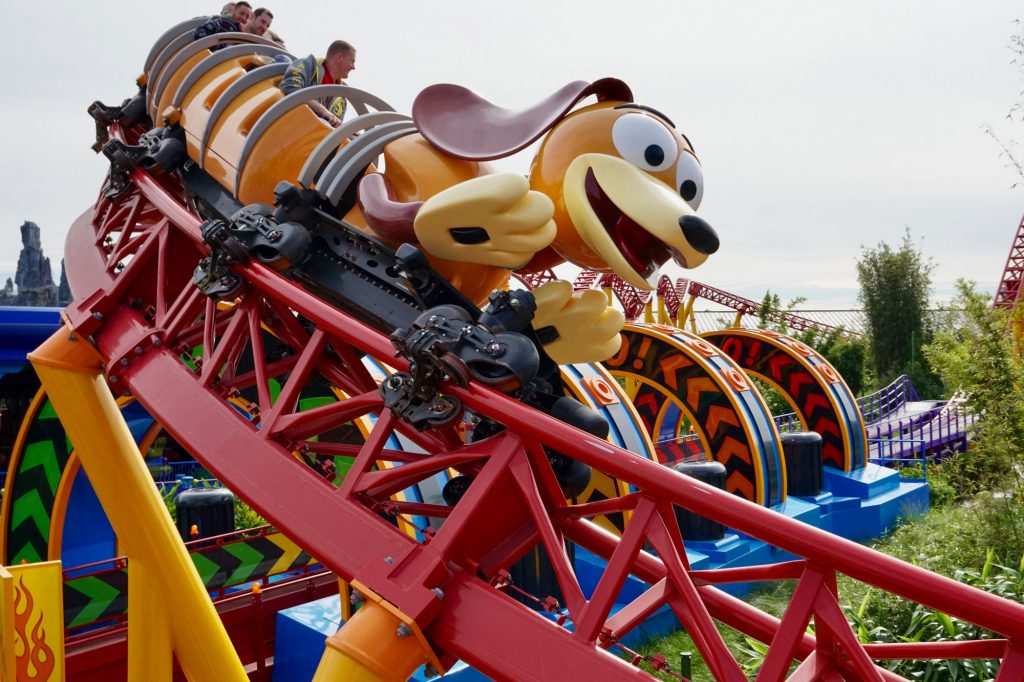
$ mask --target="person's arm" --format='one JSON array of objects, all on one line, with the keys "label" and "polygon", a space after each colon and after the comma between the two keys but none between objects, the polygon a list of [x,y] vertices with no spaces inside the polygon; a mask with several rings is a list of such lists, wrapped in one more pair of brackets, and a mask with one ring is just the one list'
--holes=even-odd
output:
[{"label": "person's arm", "polygon": [[324,105],[319,102],[314,100],[307,103],[310,109],[311,109],[321,118],[325,120],[333,127],[338,127],[341,123],[341,118],[330,112]]},{"label": "person's arm", "polygon": [[294,92],[306,86],[308,77],[305,71],[305,64],[303,60],[295,60],[286,71],[278,87],[286,94]]}]

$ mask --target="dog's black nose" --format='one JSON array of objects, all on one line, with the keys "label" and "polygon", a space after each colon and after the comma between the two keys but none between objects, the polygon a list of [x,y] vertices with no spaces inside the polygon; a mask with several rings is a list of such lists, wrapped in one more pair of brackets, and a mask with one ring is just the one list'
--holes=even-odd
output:
[{"label": "dog's black nose", "polygon": [[695,215],[683,215],[678,221],[685,237],[691,246],[700,253],[707,255],[715,253],[720,246],[719,239],[714,229],[703,219]]}]

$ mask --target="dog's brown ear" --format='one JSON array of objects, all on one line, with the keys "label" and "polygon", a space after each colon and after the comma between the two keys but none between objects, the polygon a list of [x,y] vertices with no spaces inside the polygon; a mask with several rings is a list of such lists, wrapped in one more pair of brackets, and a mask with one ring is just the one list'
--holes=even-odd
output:
[{"label": "dog's brown ear", "polygon": [[594,93],[600,101],[632,101],[631,89],[623,82],[613,78],[605,78],[593,82],[575,81],[565,86],[535,106],[518,111],[501,108],[463,87],[450,84],[439,84],[427,87],[417,96],[412,109],[412,116],[421,134],[434,146],[457,158],[480,161],[506,157],[523,149],[547,132],[581,100]]}]

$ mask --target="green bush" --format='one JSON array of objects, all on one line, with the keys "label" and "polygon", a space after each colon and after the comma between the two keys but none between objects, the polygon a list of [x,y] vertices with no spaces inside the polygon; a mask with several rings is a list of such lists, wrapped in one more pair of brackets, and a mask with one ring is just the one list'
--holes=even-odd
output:
[{"label": "green bush", "polygon": [[[882,608],[872,608],[872,599],[875,593],[868,593],[856,610],[846,607],[847,615],[862,642],[869,643],[964,641],[994,638],[993,634],[975,625],[933,610],[918,604],[911,607],[908,615],[905,607],[896,618],[892,611]],[[998,672],[999,662],[995,660],[973,659],[959,660],[935,659],[908,661],[894,660],[885,663],[885,667],[900,675],[925,682],[972,682],[993,679]],[[996,563],[994,550],[989,550],[981,568],[956,571],[954,577],[959,581],[1016,602],[1024,601],[1024,556],[1015,569]]]},{"label": "green bush", "polygon": [[235,527],[236,531],[245,530],[261,526],[266,525],[266,520],[240,498],[236,497],[234,504]]}]

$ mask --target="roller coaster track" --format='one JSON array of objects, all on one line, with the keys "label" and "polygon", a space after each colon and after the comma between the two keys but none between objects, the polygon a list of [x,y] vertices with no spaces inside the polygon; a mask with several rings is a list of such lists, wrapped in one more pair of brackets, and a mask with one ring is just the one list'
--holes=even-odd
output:
[{"label": "roller coaster track", "polygon": [[[76,300],[64,313],[71,334],[90,340],[104,358],[107,383],[116,394],[133,394],[186,449],[276,526],[336,573],[387,601],[446,666],[458,657],[496,679],[647,680],[651,675],[621,656],[619,641],[657,609],[667,605],[686,628],[717,680],[746,679],[715,624],[717,620],[771,645],[757,680],[784,680],[794,659],[801,662],[789,680],[902,680],[874,662],[887,659],[1002,658],[999,682],[1024,679],[1024,607],[851,543],[684,476],[545,415],[478,383],[444,386],[444,393],[508,428],[495,436],[463,446],[453,426],[417,432],[384,407],[378,386],[361,361],[364,354],[400,371],[406,368],[385,335],[349,317],[261,263],[231,266],[245,282],[232,306],[218,306],[193,287],[192,272],[205,251],[198,225],[173,174],[157,178],[137,167],[123,196],[113,200],[102,197],[71,226],[66,245],[67,274]],[[992,631],[994,639],[930,643],[863,644],[843,617],[836,586],[838,572]],[[800,558],[783,564],[703,571],[690,570],[675,514],[675,506],[694,510]],[[551,619],[508,597],[508,566],[535,546],[542,546],[552,561],[564,604],[542,599]],[[544,448],[554,449],[632,486],[630,494],[577,506],[567,504]],[[474,476],[473,484],[454,507],[396,500],[393,495],[449,467]],[[780,620],[717,589],[719,584],[784,579],[798,582],[788,609]],[[565,551],[568,540],[609,562],[595,590],[586,595]],[[346,400],[299,413],[295,404],[304,386],[326,381],[349,396]],[[297,454],[350,455],[353,464],[343,478],[331,481],[301,462]],[[362,445],[331,441],[330,430],[369,413],[377,421]],[[418,539],[387,520],[427,516],[444,522]],[[612,512],[626,513],[630,519],[621,538],[601,529],[588,519]],[[650,587],[612,614],[621,586],[632,574]],[[399,433],[423,452],[388,449],[389,438]],[[265,349],[261,327],[275,334],[284,348]],[[138,132],[110,126],[111,136],[133,143]],[[268,388],[271,378],[282,384],[275,400]],[[252,371],[236,371],[244,357]],[[805,631],[813,618],[816,635]]]},{"label": "roller coaster track", "polygon": [[[662,300],[669,319],[677,323],[684,296],[688,294],[694,299],[700,298],[728,307],[743,315],[758,315],[762,304],[757,302],[696,281],[679,278],[674,285],[664,274],[658,281],[656,289],[657,296]],[[610,288],[620,302],[628,320],[638,320],[644,313],[645,308],[652,300],[652,292],[639,290],[623,281],[614,274],[585,270],[578,275],[574,282],[574,289],[578,291],[593,288]],[[789,312],[768,312],[768,319],[785,324],[792,331],[817,330],[825,334],[837,332],[850,337],[853,332]],[[547,280],[544,273],[525,276],[522,281],[532,288]],[[1017,261],[1024,259],[1024,255],[1018,254]],[[1018,271],[1022,262],[1017,262]]]},{"label": "roller coaster track", "polygon": [[1018,227],[1004,268],[993,304],[994,308],[1001,308],[1012,309],[1020,298],[1022,277],[1024,277],[1024,216]]}]

